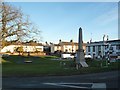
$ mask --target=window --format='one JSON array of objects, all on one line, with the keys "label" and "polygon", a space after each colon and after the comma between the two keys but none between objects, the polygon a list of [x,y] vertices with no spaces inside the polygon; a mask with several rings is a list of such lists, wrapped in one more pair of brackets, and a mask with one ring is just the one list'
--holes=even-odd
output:
[{"label": "window", "polygon": [[101,51],[101,46],[98,46],[98,51]]},{"label": "window", "polygon": [[116,52],[117,55],[120,56],[120,52]]},{"label": "window", "polygon": [[113,47],[111,45],[110,50],[113,50]]},{"label": "window", "polygon": [[119,50],[120,50],[120,45],[116,45],[116,49]]},{"label": "window", "polygon": [[106,45],[105,48],[106,50],[108,47],[108,45]]},{"label": "window", "polygon": [[59,46],[57,46],[57,49],[59,49]]},{"label": "window", "polygon": [[109,53],[112,54],[112,52]]},{"label": "window", "polygon": [[67,48],[66,50],[65,48],[65,52],[68,52]]},{"label": "window", "polygon": [[88,46],[88,52],[90,52],[90,46]]},{"label": "window", "polygon": [[93,52],[95,52],[95,46],[93,46]]}]

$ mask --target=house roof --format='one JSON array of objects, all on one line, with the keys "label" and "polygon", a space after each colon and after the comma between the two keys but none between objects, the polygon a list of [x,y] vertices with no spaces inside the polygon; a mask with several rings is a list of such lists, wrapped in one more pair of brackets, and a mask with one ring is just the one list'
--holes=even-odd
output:
[{"label": "house roof", "polygon": [[[116,40],[110,40],[104,42],[106,43],[120,43],[120,39]],[[87,43],[87,45],[94,44],[103,44],[103,41],[99,41],[95,42]]]},{"label": "house roof", "polygon": [[23,45],[29,45],[32,46],[30,45],[37,46],[43,46],[43,44],[41,43],[35,43],[31,42],[33,43],[23,43]]},{"label": "house roof", "polygon": [[[78,45],[78,43],[76,42],[61,42],[61,44],[66,45]],[[86,43],[83,43],[83,45],[86,45]]]},{"label": "house roof", "polygon": [[43,44],[41,43],[14,43],[9,45],[21,45],[34,46],[43,46]]},{"label": "house roof", "polygon": [[[58,46],[65,45],[74,45],[78,46],[78,43],[76,42],[62,42],[64,41],[60,42],[59,44],[54,44],[54,46]],[[84,46],[86,46],[86,43],[83,43]]]},{"label": "house roof", "polygon": [[62,46],[59,44],[54,44],[54,46]]}]

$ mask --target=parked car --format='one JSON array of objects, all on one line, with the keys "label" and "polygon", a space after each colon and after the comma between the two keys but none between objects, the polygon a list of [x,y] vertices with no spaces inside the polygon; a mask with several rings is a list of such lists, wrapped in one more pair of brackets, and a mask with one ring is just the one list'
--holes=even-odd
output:
[{"label": "parked car", "polygon": [[75,57],[71,54],[65,53],[67,54],[61,54],[61,58],[68,59],[69,58],[73,59]]},{"label": "parked car", "polygon": [[92,59],[92,56],[90,55],[85,55],[85,59]]},{"label": "parked car", "polygon": [[120,61],[120,57],[119,55],[116,59]]}]

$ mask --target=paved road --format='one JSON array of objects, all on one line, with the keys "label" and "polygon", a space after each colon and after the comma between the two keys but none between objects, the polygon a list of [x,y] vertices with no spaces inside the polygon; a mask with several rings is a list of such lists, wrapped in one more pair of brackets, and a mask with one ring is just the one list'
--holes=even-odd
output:
[{"label": "paved road", "polygon": [[118,78],[119,76],[118,71],[114,71],[110,72],[98,73],[82,75],[65,76],[54,76],[38,77],[13,77],[7,78],[9,77],[5,78],[6,77],[2,78],[2,86],[3,90],[11,90],[15,89],[17,90],[18,88],[22,90],[24,89],[22,88],[30,88],[28,89],[33,88],[31,89],[40,88],[84,88],[88,90],[88,89],[92,90],[90,89],[98,88],[102,88],[102,90],[106,90],[106,88],[116,88],[120,87],[118,85]]}]

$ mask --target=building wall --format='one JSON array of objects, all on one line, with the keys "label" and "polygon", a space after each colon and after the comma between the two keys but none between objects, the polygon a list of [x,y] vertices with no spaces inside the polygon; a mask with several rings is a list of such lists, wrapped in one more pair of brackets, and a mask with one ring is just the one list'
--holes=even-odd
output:
[{"label": "building wall", "polygon": [[[109,52],[112,52],[112,54],[118,54],[119,53],[120,55],[120,43],[119,39],[117,43],[117,41],[110,42],[106,44],[102,43],[104,42],[93,43],[95,42],[87,44],[86,49],[86,55],[91,55],[93,58],[94,56],[97,57],[101,55],[102,57],[107,55],[109,49]],[[93,45],[95,48],[95,52],[93,52]],[[109,48],[112,48],[110,51]],[[90,46],[90,50],[89,52],[89,48]]]},{"label": "building wall", "polygon": [[70,45],[63,45],[64,48],[62,49],[64,49],[63,52],[72,52],[72,46]]},{"label": "building wall", "polygon": [[43,46],[23,46],[23,51],[26,52],[35,52],[36,51],[43,52]]},{"label": "building wall", "polygon": [[55,49],[54,51],[54,45],[52,43],[50,46],[51,53],[54,53]]},{"label": "building wall", "polygon": [[[85,53],[86,51],[86,46],[83,45],[83,49]],[[78,47],[77,48],[78,50]]]},{"label": "building wall", "polygon": [[[92,57],[96,57],[100,55],[103,57],[105,54],[105,50],[104,46],[100,45],[99,46],[97,45],[92,45],[88,46],[90,47],[90,52],[88,51],[88,47],[86,47],[86,55],[91,55]],[[93,49],[94,47],[94,51]]]},{"label": "building wall", "polygon": [[4,52],[9,52],[13,53],[15,48],[20,47],[20,45],[8,45],[10,46],[5,46],[2,50],[1,48],[1,52],[6,53]]},{"label": "building wall", "polygon": [[43,46],[34,46],[20,45],[8,45],[10,46],[6,46],[0,51],[3,52],[9,52],[13,53],[14,52],[16,48],[21,47],[23,47],[23,51],[26,52],[35,52],[36,50],[42,52],[43,52]]},{"label": "building wall", "polygon": [[54,46],[54,51],[58,51],[56,50],[60,51],[61,49],[61,47],[59,46]]},{"label": "building wall", "polygon": [[[72,44],[68,45],[70,44],[66,45],[62,44],[60,46],[52,45],[51,46],[51,53],[53,53],[58,50],[64,52],[66,52],[73,53],[71,52],[76,53],[76,50],[78,50],[78,45],[70,45]],[[86,52],[86,46],[83,46],[84,52]],[[72,52],[72,50],[73,50],[73,51]]]}]

